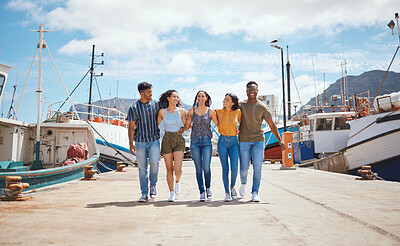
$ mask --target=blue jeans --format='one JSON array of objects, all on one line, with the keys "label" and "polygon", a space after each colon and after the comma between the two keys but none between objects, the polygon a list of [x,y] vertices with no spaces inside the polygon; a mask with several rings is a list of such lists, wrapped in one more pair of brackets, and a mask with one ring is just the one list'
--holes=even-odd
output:
[{"label": "blue jeans", "polygon": [[253,165],[253,180],[252,193],[258,193],[261,180],[261,175],[263,159],[264,149],[264,144],[263,140],[258,142],[239,142],[240,160],[240,178],[242,184],[247,184],[247,179],[248,171],[250,163],[250,158],[252,159]]},{"label": "blue jeans", "polygon": [[220,135],[218,141],[218,153],[220,160],[222,168],[222,175],[225,191],[225,193],[230,194],[229,185],[229,167],[228,156],[230,160],[231,176],[231,181],[230,186],[234,187],[235,186],[238,170],[238,159],[239,149],[237,136],[228,136]]},{"label": "blue jeans", "polygon": [[204,186],[203,175],[204,171],[204,176],[206,188],[210,188],[211,184],[211,172],[210,168],[212,153],[212,146],[210,137],[203,135],[205,136],[200,136],[193,138],[191,138],[191,142],[190,147],[193,160],[195,165],[196,173],[196,179],[198,184],[198,188],[201,193],[205,192]]},{"label": "blue jeans", "polygon": [[148,195],[149,190],[148,185],[148,172],[147,168],[149,162],[150,166],[150,185],[155,187],[158,177],[159,164],[160,152],[160,140],[156,140],[152,142],[135,142],[136,157],[138,165],[139,173],[140,186],[142,195]]}]

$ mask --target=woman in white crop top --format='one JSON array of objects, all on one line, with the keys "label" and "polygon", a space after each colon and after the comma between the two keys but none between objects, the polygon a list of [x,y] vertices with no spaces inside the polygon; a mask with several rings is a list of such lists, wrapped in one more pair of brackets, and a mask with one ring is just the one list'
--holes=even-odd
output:
[{"label": "woman in white crop top", "polygon": [[[163,155],[166,167],[167,174],[166,176],[170,194],[168,201],[173,202],[175,199],[175,195],[180,194],[180,180],[182,173],[182,165],[185,147],[185,141],[181,134],[176,133],[182,129],[186,121],[186,113],[185,109],[177,107],[180,105],[178,92],[174,90],[169,90],[160,95],[160,102],[163,108],[159,110],[158,117],[158,125],[160,125],[163,121],[165,133],[162,141],[161,152]],[[174,184],[174,173],[175,175],[175,187]]]}]

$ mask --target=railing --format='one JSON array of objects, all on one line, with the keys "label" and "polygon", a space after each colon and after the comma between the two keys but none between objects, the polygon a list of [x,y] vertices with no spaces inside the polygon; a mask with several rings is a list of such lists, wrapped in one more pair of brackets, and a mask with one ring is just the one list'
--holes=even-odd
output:
[{"label": "railing", "polygon": [[[126,120],[127,115],[123,112],[119,110],[121,108],[113,107],[105,107],[91,104],[91,105],[83,103],[73,103],[77,112],[69,111],[64,112],[64,113],[60,111],[61,105],[68,106],[63,104],[68,104],[69,102],[65,101],[61,101],[49,105],[46,117],[46,121],[51,121],[56,120],[61,117],[71,119],[77,119],[88,120],[94,122],[105,123],[122,126],[126,126],[127,123]],[[88,110],[89,106],[92,112],[88,113]],[[68,107],[73,110],[73,107]]]}]

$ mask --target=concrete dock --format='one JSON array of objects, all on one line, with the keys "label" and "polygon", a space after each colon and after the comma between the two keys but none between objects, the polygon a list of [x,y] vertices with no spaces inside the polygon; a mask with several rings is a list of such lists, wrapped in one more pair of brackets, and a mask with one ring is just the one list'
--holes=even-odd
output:
[{"label": "concrete dock", "polygon": [[[194,165],[192,161],[184,161],[181,185],[181,193],[175,202],[167,202],[169,195],[165,175],[165,165],[161,158],[157,198],[144,203],[137,202],[140,194],[137,168],[128,167],[125,172],[115,172],[97,175],[97,181],[75,181],[23,194],[34,198],[21,202],[0,202],[0,245],[205,245],[400,245],[400,182],[360,181],[353,176],[301,168],[294,170],[280,170],[280,165],[272,164],[264,164],[259,196],[262,202],[256,203],[249,201],[252,181],[252,169],[250,168],[246,197],[230,202],[223,202],[224,195],[219,158],[212,157],[212,191],[214,196],[212,201],[200,202],[195,175]],[[236,188],[240,187],[240,180],[238,176]]]}]

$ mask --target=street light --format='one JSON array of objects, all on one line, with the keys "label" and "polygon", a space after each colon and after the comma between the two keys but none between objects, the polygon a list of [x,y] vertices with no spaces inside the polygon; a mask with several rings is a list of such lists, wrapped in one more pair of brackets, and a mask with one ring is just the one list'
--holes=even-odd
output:
[{"label": "street light", "polygon": [[281,55],[282,73],[282,84],[283,102],[283,114],[284,128],[284,132],[286,132],[286,117],[285,100],[285,93],[284,76],[284,69],[283,52],[283,48],[275,44],[278,43],[279,39],[278,39],[270,42],[272,47],[276,48],[281,50]]},{"label": "street light", "polygon": [[398,21],[399,17],[398,13],[395,13],[395,17],[397,25],[398,32],[396,33],[394,32],[394,28],[396,24],[395,23],[392,19],[387,25],[392,31],[392,35],[397,34],[399,35],[399,44],[400,42],[400,32],[399,19]]}]

